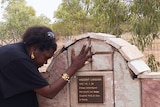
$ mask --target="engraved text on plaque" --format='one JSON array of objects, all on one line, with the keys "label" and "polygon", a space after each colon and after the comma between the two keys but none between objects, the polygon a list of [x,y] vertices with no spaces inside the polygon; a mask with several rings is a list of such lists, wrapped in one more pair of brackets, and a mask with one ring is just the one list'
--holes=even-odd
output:
[{"label": "engraved text on plaque", "polygon": [[78,103],[103,103],[103,76],[78,76],[77,82],[78,94]]}]

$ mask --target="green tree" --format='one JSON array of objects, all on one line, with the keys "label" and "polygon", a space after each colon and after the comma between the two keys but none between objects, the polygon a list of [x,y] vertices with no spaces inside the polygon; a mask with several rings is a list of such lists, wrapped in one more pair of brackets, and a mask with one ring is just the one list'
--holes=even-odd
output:
[{"label": "green tree", "polygon": [[133,4],[130,8],[130,12],[131,12],[130,16],[132,28],[133,36],[132,40],[133,44],[134,44],[140,48],[143,52],[144,50],[144,48],[148,46],[151,46],[152,41],[157,38],[158,38],[159,35],[158,35],[160,19],[160,1],[158,0],[153,1],[149,0],[134,0]]},{"label": "green tree", "polygon": [[93,8],[91,13],[93,16],[95,24],[96,30],[96,32],[102,32],[107,33],[114,34],[118,36],[121,34],[122,34],[123,30],[121,27],[122,24],[124,24],[128,17],[126,5],[122,2],[121,2],[118,0],[94,0],[94,3]]},{"label": "green tree", "polygon": [[35,11],[32,7],[28,6],[26,6],[26,4],[25,0],[3,0],[2,3],[6,5],[5,10],[5,14],[3,16],[5,21],[2,23],[6,26],[1,27],[0,25],[0,28],[2,32],[0,33],[0,37],[6,37],[8,39],[13,39],[15,41],[22,36],[23,33],[26,28],[33,25],[46,25],[48,26],[50,22],[50,20],[46,17],[42,15],[38,17],[35,16]]},{"label": "green tree", "polygon": [[101,32],[119,35],[123,32],[123,30],[121,26],[122,25],[125,23],[128,17],[125,4],[122,2],[117,1],[119,0],[111,0],[113,1],[107,0],[63,0],[62,4],[61,5],[57,11],[55,12],[55,16],[58,20],[59,25],[62,25],[61,28],[63,27],[64,29],[61,29],[64,31],[65,35],[75,35],[87,32]]},{"label": "green tree", "polygon": [[[90,4],[89,0],[63,0],[62,4],[60,5],[58,9],[55,13],[55,18],[58,19],[56,23],[61,30],[61,35],[67,36],[70,35],[75,35],[87,32],[88,31],[92,28],[90,27],[89,27],[91,20],[89,16],[89,2]],[[54,26],[53,24],[54,29],[56,29]],[[59,30],[55,30],[57,31]]]}]

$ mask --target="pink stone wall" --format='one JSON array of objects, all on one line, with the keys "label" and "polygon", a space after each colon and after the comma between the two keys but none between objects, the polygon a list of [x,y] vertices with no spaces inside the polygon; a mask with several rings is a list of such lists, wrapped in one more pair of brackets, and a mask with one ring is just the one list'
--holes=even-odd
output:
[{"label": "pink stone wall", "polygon": [[160,79],[143,79],[141,80],[142,82],[142,107],[160,107]]},{"label": "pink stone wall", "polygon": [[[46,78],[49,83],[51,83],[55,81],[56,79],[60,78],[62,73],[65,71],[68,66],[67,59],[67,52],[65,51],[52,60],[52,62],[48,68],[48,71],[47,72],[42,74],[44,76],[48,75],[47,76]],[[38,95],[38,99],[40,107],[70,107],[69,104],[70,106],[69,101],[70,103],[69,94],[69,84],[67,84],[56,96],[54,99],[48,99]]]}]

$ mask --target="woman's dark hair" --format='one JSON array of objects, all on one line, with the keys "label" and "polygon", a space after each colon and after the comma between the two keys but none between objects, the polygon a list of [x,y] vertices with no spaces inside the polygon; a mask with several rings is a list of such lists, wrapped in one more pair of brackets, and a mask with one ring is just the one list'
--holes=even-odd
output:
[{"label": "woman's dark hair", "polygon": [[55,36],[51,29],[47,27],[43,26],[32,26],[34,27],[29,27],[24,34],[22,38],[24,43],[26,47],[29,47],[33,45],[37,45],[41,51],[52,49],[55,50],[57,49],[57,46]]}]

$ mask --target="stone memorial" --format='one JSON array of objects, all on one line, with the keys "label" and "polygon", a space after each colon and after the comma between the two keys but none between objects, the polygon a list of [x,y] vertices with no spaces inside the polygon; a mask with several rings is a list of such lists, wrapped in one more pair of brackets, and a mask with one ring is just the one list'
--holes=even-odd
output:
[{"label": "stone memorial", "polygon": [[[72,77],[70,82],[58,93],[56,97],[52,99],[48,99],[41,96],[38,96],[39,103],[40,107],[157,107],[159,101],[160,97],[159,96],[155,96],[157,93],[149,94],[153,88],[156,92],[160,87],[156,84],[160,84],[160,80],[154,80],[152,77],[159,78],[160,76],[155,76],[151,73],[150,69],[147,65],[143,60],[143,55],[141,51],[139,51],[137,47],[124,40],[120,38],[117,38],[113,35],[101,33],[88,33],[81,35],[77,36],[74,40],[66,43],[54,56],[50,64],[47,69],[47,71],[42,74],[46,80],[50,83],[61,77],[61,75],[67,68],[71,63],[71,49],[74,48],[77,55],[84,44],[92,45],[91,51],[94,51],[96,53],[92,57],[92,63],[87,64],[82,68]],[[149,106],[147,105],[152,104],[151,99],[146,97],[149,95],[154,97],[151,98],[159,98],[159,100],[154,100],[154,106]],[[157,95],[160,95],[159,89]]]}]

